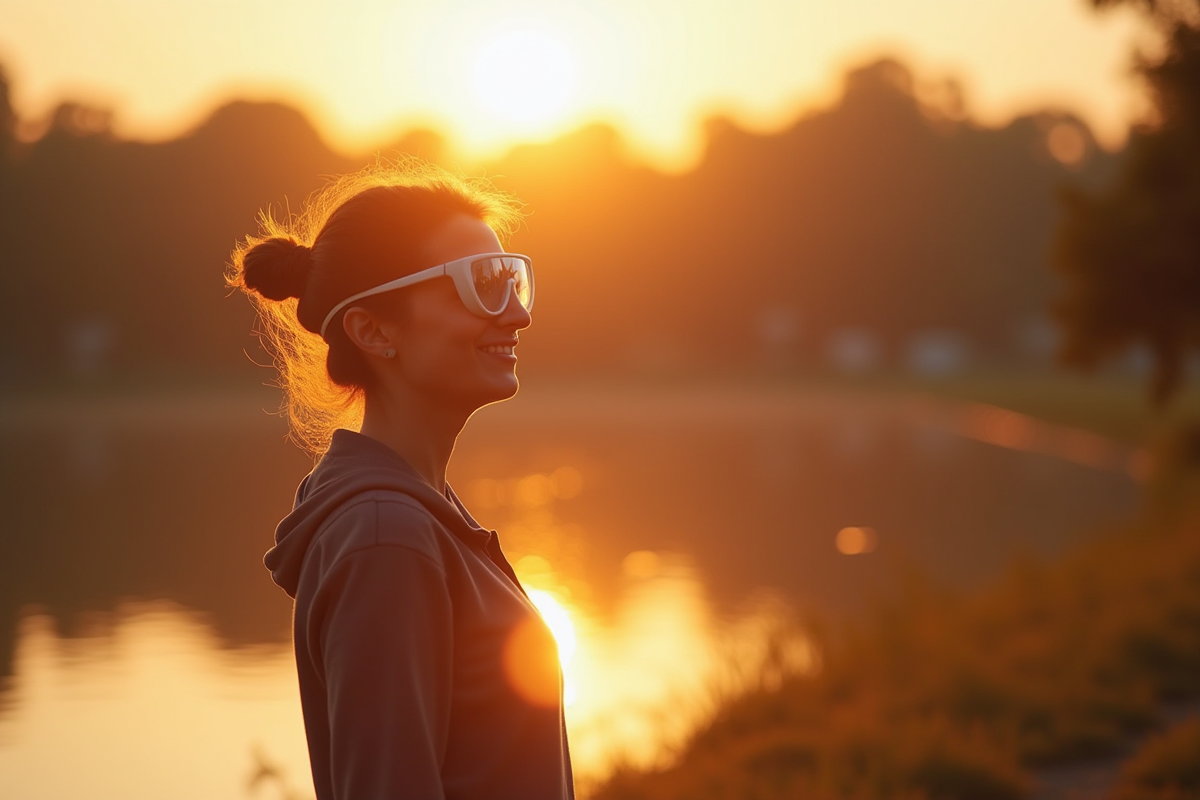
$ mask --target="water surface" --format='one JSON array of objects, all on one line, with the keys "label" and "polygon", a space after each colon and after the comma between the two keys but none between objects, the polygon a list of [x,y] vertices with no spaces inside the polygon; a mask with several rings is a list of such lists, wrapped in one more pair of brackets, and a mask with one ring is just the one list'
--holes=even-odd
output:
[{"label": "water surface", "polygon": [[[708,710],[715,692],[811,665],[803,637],[792,638],[781,663],[763,670],[765,643],[799,612],[834,619],[859,612],[903,570],[918,570],[941,582],[966,587],[992,576],[1017,553],[1052,554],[1131,513],[1138,494],[1128,470],[1137,456],[1087,434],[1049,427],[1001,410],[917,398],[799,390],[581,387],[525,391],[516,401],[481,411],[460,441],[450,479],[479,520],[496,529],[523,579],[570,620],[575,636],[567,667],[572,743],[582,776],[600,775],[621,757],[644,761],[662,757]],[[269,580],[260,558],[310,461],[284,441],[282,421],[261,412],[271,399],[197,397],[167,401],[8,404],[0,417],[0,499],[8,510],[0,559],[0,797],[207,798],[311,793],[289,641],[290,602]]]}]

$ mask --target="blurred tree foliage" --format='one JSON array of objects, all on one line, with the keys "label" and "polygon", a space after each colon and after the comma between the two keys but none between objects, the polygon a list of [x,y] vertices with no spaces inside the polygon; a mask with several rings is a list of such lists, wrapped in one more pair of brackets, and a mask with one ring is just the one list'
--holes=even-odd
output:
[{"label": "blurred tree foliage", "polygon": [[1058,237],[1055,265],[1068,278],[1068,289],[1055,308],[1067,335],[1060,356],[1068,364],[1089,369],[1140,344],[1150,347],[1155,363],[1151,389],[1153,400],[1161,406],[1183,385],[1189,352],[1200,350],[1200,0],[1091,0],[1098,9],[1121,5],[1137,7],[1162,34],[1163,46],[1158,56],[1140,55],[1135,68],[1149,88],[1152,104],[1151,119],[1134,131],[1116,180],[1104,191],[1092,192],[1076,187],[1065,192],[1065,215]]},{"label": "blurred tree foliage", "polygon": [[0,68],[0,164],[7,164],[7,155],[14,138],[16,123],[16,116],[11,104],[10,87],[7,76],[2,68]]}]

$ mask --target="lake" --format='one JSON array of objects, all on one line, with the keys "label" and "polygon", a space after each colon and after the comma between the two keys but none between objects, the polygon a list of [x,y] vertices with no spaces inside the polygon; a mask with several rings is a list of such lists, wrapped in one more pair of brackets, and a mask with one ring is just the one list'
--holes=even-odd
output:
[{"label": "lake", "polygon": [[[836,622],[862,614],[913,573],[965,589],[997,574],[1014,556],[1050,556],[1130,516],[1138,501],[1139,454],[1086,433],[1041,423],[1001,409],[921,396],[796,387],[561,385],[526,389],[516,400],[480,411],[459,441],[450,480],[479,521],[499,530],[505,549],[557,635],[565,666],[573,753],[583,782],[601,776],[621,759],[643,764],[666,758],[721,695],[820,663],[802,632],[809,619]],[[290,601],[271,582],[260,560],[311,461],[285,441],[283,421],[263,412],[271,396],[198,395],[180,398],[0,402],[0,496],[7,512],[0,544],[0,797],[27,800],[73,796],[131,799],[312,796],[290,644]]]}]

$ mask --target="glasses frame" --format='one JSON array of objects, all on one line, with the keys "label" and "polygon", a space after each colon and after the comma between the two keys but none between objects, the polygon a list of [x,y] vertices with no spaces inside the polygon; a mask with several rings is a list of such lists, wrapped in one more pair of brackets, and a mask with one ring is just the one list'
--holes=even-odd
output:
[{"label": "glasses frame", "polygon": [[504,299],[499,310],[491,311],[484,306],[477,293],[471,271],[471,265],[478,261],[493,258],[515,258],[524,261],[529,281],[529,302],[524,307],[527,312],[533,309],[535,285],[531,257],[518,253],[496,252],[476,254],[425,269],[382,284],[351,296],[336,304],[327,314],[320,328],[320,334],[323,339],[330,323],[337,314],[351,304],[371,296],[392,291],[446,275],[452,279],[458,294],[465,307],[474,315],[487,319],[498,317],[505,312],[514,295],[515,280],[511,278],[507,281]]}]

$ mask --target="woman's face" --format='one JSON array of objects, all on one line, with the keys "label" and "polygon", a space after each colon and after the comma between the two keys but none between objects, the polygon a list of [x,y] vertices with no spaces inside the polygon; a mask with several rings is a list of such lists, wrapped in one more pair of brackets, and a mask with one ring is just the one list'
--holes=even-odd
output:
[{"label": "woman's face", "polygon": [[[396,349],[395,366],[407,384],[420,392],[472,410],[513,396],[518,389],[515,348],[519,332],[532,322],[528,311],[513,297],[499,317],[484,319],[472,314],[462,302],[450,277],[422,282],[397,293],[398,313],[384,327],[392,338]],[[426,246],[424,266],[432,266],[479,253],[504,251],[494,231],[485,223],[467,215],[459,215],[445,222],[431,237]]]}]

